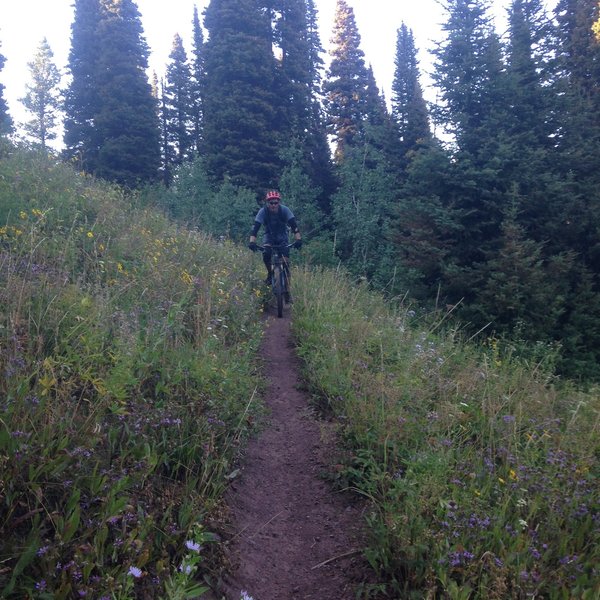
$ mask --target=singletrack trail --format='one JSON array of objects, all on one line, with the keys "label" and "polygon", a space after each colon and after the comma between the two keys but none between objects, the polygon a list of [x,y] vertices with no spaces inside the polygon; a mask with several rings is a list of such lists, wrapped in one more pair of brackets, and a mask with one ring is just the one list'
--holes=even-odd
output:
[{"label": "singletrack trail", "polygon": [[265,399],[271,416],[258,437],[250,441],[242,466],[242,474],[229,490],[227,499],[231,511],[234,530],[228,542],[231,571],[225,578],[223,596],[227,600],[240,600],[242,589],[255,600],[354,600],[356,585],[368,578],[368,567],[360,552],[361,504],[346,494],[336,493],[330,484],[322,478],[333,443],[326,424],[320,423],[309,408],[307,396],[299,390],[299,364],[293,348],[289,318],[278,319],[270,316],[266,321],[266,330],[262,348],[268,381]]}]

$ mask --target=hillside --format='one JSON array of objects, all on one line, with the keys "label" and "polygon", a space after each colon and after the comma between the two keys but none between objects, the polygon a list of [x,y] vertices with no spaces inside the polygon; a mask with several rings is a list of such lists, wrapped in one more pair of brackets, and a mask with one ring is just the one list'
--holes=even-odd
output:
[{"label": "hillside", "polygon": [[[96,181],[48,158],[3,147],[0,163],[0,583],[3,598],[195,598],[214,585],[223,565],[223,494],[234,477],[240,452],[257,424],[264,425],[264,382],[259,367],[264,299],[259,260],[245,249],[176,224],[120,188]],[[385,301],[338,270],[295,268],[292,331],[314,408],[332,421],[338,443],[328,476],[336,488],[356,491],[367,501],[365,555],[378,580],[363,587],[363,596],[466,598],[594,598],[598,588],[599,398],[597,388],[584,392],[552,375],[552,349],[542,347],[536,360],[520,360],[510,346],[494,338],[465,340],[451,313],[428,313],[398,301]]]}]

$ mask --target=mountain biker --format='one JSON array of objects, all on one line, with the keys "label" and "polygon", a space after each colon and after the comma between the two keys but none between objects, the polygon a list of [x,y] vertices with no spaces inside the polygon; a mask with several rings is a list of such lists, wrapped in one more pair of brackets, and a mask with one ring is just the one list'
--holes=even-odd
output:
[{"label": "mountain biker", "polygon": [[[300,249],[302,245],[302,238],[294,215],[290,209],[281,203],[281,194],[276,190],[269,190],[265,197],[265,205],[257,212],[249,241],[248,248],[253,251],[257,251],[256,237],[261,226],[265,229],[263,240],[264,247],[263,260],[267,270],[266,284],[270,284],[272,280],[271,258],[272,254],[271,245],[287,245],[290,228],[296,238],[293,247]],[[289,250],[286,246],[282,252],[288,258]]]}]

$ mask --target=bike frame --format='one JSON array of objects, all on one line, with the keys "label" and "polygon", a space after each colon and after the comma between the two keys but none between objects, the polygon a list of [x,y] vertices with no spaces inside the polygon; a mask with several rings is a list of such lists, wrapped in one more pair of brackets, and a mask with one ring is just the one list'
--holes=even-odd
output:
[{"label": "bike frame", "polygon": [[264,253],[268,247],[271,249],[272,290],[277,304],[277,315],[280,319],[283,315],[284,303],[289,303],[290,278],[290,274],[288,258],[283,254],[283,250],[293,247],[293,244],[284,244],[282,245],[258,246],[259,250]]}]

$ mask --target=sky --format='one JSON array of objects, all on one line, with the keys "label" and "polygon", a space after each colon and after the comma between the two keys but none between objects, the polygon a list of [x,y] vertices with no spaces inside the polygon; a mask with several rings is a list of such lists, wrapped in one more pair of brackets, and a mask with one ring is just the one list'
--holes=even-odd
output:
[{"label": "sky", "polygon": [[[54,54],[54,62],[59,69],[64,70],[68,60],[74,0],[0,0],[0,52],[7,59],[4,68],[0,73],[0,80],[5,86],[4,96],[9,105],[10,114],[17,125],[29,117],[18,100],[25,95],[25,86],[31,79],[27,63],[32,60],[43,38],[46,37]],[[346,0],[354,10],[363,50],[367,64],[371,64],[378,85],[388,100],[391,96],[397,30],[403,22],[413,31],[427,96],[431,101],[433,90],[428,89],[427,72],[431,70],[431,56],[429,51],[442,39],[441,24],[445,19],[442,0]],[[147,43],[151,49],[150,70],[156,72],[159,77],[164,74],[175,33],[181,36],[187,51],[191,51],[193,8],[197,5],[202,23],[202,12],[210,0],[137,0]],[[316,0],[322,44],[326,49],[332,34],[336,0]],[[506,8],[510,0],[496,0],[492,2],[499,34],[504,33]]]}]

